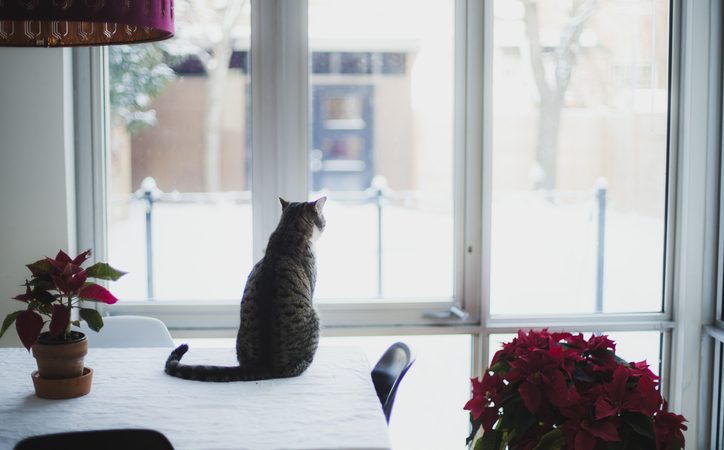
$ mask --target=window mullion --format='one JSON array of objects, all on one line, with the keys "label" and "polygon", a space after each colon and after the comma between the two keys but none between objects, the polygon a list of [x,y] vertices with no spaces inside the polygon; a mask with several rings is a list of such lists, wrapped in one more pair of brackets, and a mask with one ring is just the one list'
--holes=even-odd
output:
[{"label": "window mullion", "polygon": [[[679,120],[671,123],[678,127],[678,142],[672,144],[677,149],[676,186],[675,235],[673,279],[673,316],[676,321],[676,328],[673,338],[669,396],[672,409],[681,413],[692,423],[700,423],[703,418],[697,404],[699,390],[704,388],[701,375],[702,321],[707,322],[713,319],[713,312],[708,307],[716,296],[716,248],[715,243],[717,216],[717,195],[719,191],[719,155],[720,147],[717,143],[720,121],[717,94],[720,78],[720,31],[712,16],[712,7],[716,2],[691,2],[681,3],[681,64],[679,84],[674,84],[672,90],[678,89],[679,103],[677,107]],[[691,427],[686,435],[688,441],[698,448],[706,447],[706,433],[698,427]]]},{"label": "window mullion", "polygon": [[251,2],[252,14],[251,32],[252,120],[252,202],[254,213],[254,258],[259,259],[262,255],[269,235],[276,225],[280,211],[278,197],[284,197],[290,200],[306,200],[308,184],[308,99],[307,4],[306,0],[264,0]]},{"label": "window mullion", "polygon": [[106,55],[101,47],[73,49],[75,96],[76,173],[77,227],[78,249],[93,249],[91,257],[94,261],[107,261],[106,191],[107,179],[106,147],[108,149],[108,120],[107,107],[109,103],[107,86]]}]

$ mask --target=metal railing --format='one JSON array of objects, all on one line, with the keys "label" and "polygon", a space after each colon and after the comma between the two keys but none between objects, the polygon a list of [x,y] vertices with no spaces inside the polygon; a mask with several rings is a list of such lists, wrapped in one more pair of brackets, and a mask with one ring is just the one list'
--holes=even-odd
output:
[{"label": "metal railing", "polygon": [[[251,204],[251,193],[247,191],[238,191],[218,193],[166,193],[160,190],[152,177],[147,177],[142,182],[140,187],[132,196],[132,200],[142,200],[145,204],[146,263],[147,267],[146,281],[147,299],[155,300],[154,277],[153,215],[155,203],[212,203],[219,200],[234,201],[240,204]],[[414,191],[395,191],[389,188],[386,179],[382,176],[376,176],[368,189],[361,191],[341,191],[324,193],[331,201],[365,204],[374,203],[376,210],[376,238],[377,250],[376,254],[377,294],[379,298],[383,297],[384,254],[383,249],[383,206],[392,202],[401,202],[404,206],[419,198],[419,193]],[[604,296],[604,281],[607,193],[607,182],[603,179],[599,179],[595,191],[597,217],[595,304],[595,313],[603,312]]]}]

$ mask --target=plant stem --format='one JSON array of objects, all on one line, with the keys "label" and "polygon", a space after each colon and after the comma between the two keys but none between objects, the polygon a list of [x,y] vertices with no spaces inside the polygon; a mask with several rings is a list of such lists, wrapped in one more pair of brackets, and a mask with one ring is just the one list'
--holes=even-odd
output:
[{"label": "plant stem", "polygon": [[[71,336],[71,321],[69,316],[69,320],[65,332],[66,340],[70,340]],[[71,313],[72,313],[72,297],[70,294],[68,297],[68,308]]]}]

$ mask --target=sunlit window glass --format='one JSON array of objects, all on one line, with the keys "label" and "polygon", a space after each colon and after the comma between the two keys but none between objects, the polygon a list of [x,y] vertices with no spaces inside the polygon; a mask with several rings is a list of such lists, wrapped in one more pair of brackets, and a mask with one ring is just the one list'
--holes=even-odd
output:
[{"label": "sunlit window glass", "polygon": [[161,43],[110,47],[108,51],[111,132],[108,222],[108,258],[130,273],[116,284],[117,294],[126,299],[178,300],[231,299],[240,298],[246,277],[251,267],[252,252],[249,133],[249,32],[249,1],[191,1],[177,0],[175,4],[176,38]]},{"label": "sunlit window glass", "polygon": [[328,298],[363,297],[426,299],[452,297],[453,223],[452,193],[453,137],[454,2],[439,0],[309,0],[310,79],[310,172],[312,198],[324,193],[330,198],[324,210],[329,224],[319,244],[319,270],[317,297]]},{"label": "sunlit window glass", "polygon": [[496,314],[564,314],[569,313],[661,311],[662,306],[667,160],[669,2],[662,0],[600,1],[547,1],[525,0],[494,2],[492,239],[491,244],[491,313]]}]

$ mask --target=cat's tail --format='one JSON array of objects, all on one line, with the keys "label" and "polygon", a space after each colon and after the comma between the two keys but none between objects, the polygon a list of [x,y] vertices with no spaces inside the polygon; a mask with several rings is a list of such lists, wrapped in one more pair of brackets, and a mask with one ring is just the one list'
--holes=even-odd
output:
[{"label": "cat's tail", "polygon": [[181,357],[188,351],[188,345],[182,344],[170,353],[165,365],[165,372],[169,375],[179,378],[198,381],[217,382],[244,381],[252,381],[273,378],[273,374],[267,370],[246,370],[239,366],[192,365],[180,364]]}]

